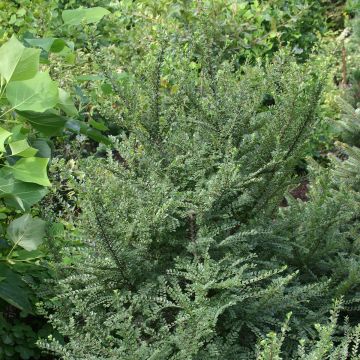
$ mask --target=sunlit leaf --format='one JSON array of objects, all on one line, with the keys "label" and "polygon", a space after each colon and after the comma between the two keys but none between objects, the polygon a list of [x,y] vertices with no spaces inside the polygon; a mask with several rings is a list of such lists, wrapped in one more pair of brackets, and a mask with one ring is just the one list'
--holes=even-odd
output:
[{"label": "sunlit leaf", "polygon": [[15,36],[12,36],[10,40],[3,45],[0,49],[0,74],[5,78],[7,82],[21,80],[26,80],[31,78],[35,76],[38,71],[39,65],[40,49],[26,48],[17,40]]},{"label": "sunlit leaf", "polygon": [[12,155],[16,156],[27,157],[31,157],[35,156],[38,151],[37,149],[33,148],[28,144],[27,140],[21,140],[9,143],[10,149],[11,149]]},{"label": "sunlit leaf", "polygon": [[20,81],[11,81],[7,87],[6,94],[7,99],[15,109],[22,111],[29,111],[42,112],[55,106],[58,101],[58,88],[56,82],[52,81],[48,73],[39,72],[31,79]]},{"label": "sunlit leaf", "polygon": [[31,157],[27,158],[23,158],[19,160],[11,167],[13,174],[15,178],[22,181],[27,182],[38,184],[44,186],[51,186],[50,182],[47,176],[47,166],[49,159],[36,157]]},{"label": "sunlit leaf", "polygon": [[29,251],[36,250],[43,241],[45,234],[46,221],[36,218],[32,218],[30,214],[25,214],[20,217],[16,219],[11,222],[7,229],[7,233],[8,239],[12,241],[16,246],[19,246]]}]

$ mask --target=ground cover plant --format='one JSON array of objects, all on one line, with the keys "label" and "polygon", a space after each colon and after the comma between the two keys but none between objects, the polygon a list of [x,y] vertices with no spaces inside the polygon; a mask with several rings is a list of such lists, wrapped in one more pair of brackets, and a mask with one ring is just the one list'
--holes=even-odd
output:
[{"label": "ground cover plant", "polygon": [[49,2],[0,2],[0,19],[7,19],[1,30],[0,64],[1,86],[0,170],[1,224],[0,251],[0,359],[312,359],[359,359],[359,300],[359,236],[360,164],[358,91],[358,1],[206,1],[104,1],[56,0]]}]

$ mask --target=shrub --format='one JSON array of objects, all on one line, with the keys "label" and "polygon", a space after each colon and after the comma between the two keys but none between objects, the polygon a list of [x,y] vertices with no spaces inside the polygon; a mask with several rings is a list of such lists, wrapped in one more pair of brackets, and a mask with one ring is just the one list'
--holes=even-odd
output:
[{"label": "shrub", "polygon": [[[272,218],[289,185],[295,181],[293,170],[317,121],[317,106],[324,80],[322,69],[307,64],[301,66],[279,54],[272,62],[236,68],[229,62],[218,61],[200,41],[182,49],[175,45],[152,44],[146,57],[133,76],[112,84],[121,101],[119,121],[124,133],[113,139],[114,149],[107,149],[108,157],[104,159],[102,153],[84,160],[80,165],[85,174],[84,180],[73,184],[77,188],[82,215],[78,224],[85,247],[79,253],[71,245],[63,253],[71,262],[60,272],[53,300],[44,304],[50,308],[49,320],[69,341],[63,346],[54,340],[40,344],[67,359],[81,358],[92,359],[184,359],[235,358],[251,356],[258,336],[270,332],[291,309],[297,324],[296,331],[306,333],[324,308],[320,298],[327,284],[320,281],[303,285],[296,281],[297,269],[288,271],[280,261],[257,260],[253,254],[252,239],[264,236],[255,229],[260,220]],[[195,50],[198,62],[193,61]],[[168,82],[162,81],[165,74]]]}]

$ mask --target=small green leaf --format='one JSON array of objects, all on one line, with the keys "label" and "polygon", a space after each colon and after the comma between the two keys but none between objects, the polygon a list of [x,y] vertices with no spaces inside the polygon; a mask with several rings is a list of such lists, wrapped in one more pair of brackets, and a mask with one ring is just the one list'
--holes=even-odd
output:
[{"label": "small green leaf", "polygon": [[26,14],[26,10],[24,8],[20,8],[16,13],[17,15],[21,17],[25,15]]},{"label": "small green leaf", "polygon": [[12,221],[8,227],[7,232],[8,237],[16,246],[20,246],[26,250],[31,251],[36,250],[43,241],[45,234],[46,221],[36,218],[32,218],[30,214],[25,214],[20,217]]},{"label": "small green leaf", "polygon": [[6,91],[6,97],[14,108],[21,111],[29,111],[42,112],[54,107],[58,101],[58,88],[56,82],[52,81],[48,73],[39,72],[32,78],[28,80],[10,82]]},{"label": "small green leaf", "polygon": [[20,140],[13,142],[9,143],[10,148],[12,152],[12,155],[16,156],[27,157],[33,157],[38,151],[37,149],[33,148],[28,144],[27,140]]},{"label": "small green leaf", "polygon": [[105,83],[101,85],[101,88],[103,92],[105,95],[109,95],[109,94],[113,93],[113,90],[111,85],[107,83]]},{"label": "small green leaf", "polygon": [[16,15],[14,14],[13,13],[10,17],[9,24],[11,25],[16,23]]},{"label": "small green leaf", "polygon": [[15,178],[22,181],[27,182],[38,184],[44,186],[51,186],[50,182],[47,176],[47,166],[49,159],[44,158],[32,157],[27,158],[23,158],[19,160],[11,167],[13,174]]},{"label": "small green leaf", "polygon": [[0,74],[5,78],[7,82],[21,80],[26,80],[31,78],[35,76],[38,71],[39,65],[40,50],[38,49],[26,48],[17,40],[15,36],[12,36],[10,40],[3,45],[0,49]]},{"label": "small green leaf", "polygon": [[87,24],[99,22],[104,16],[110,13],[107,9],[100,7],[95,7],[91,8],[81,8],[73,10],[64,10],[62,13],[62,17],[64,24],[69,25],[80,25],[83,21]]},{"label": "small green leaf", "polygon": [[12,133],[0,127],[0,151],[4,152],[5,150],[4,144],[7,138],[12,135]]},{"label": "small green leaf", "polygon": [[57,53],[63,50],[65,46],[70,47],[72,43],[69,43],[62,39],[56,38],[41,38],[39,39],[25,39],[25,40],[29,45],[41,48],[47,52],[52,52]]},{"label": "small green leaf", "polygon": [[15,179],[12,173],[11,169],[4,168],[0,170],[0,198],[4,199],[6,205],[13,208],[24,211],[29,211],[31,206],[38,202],[45,196],[47,192],[46,188],[40,185],[29,183],[23,182]]},{"label": "small green leaf", "polygon": [[89,122],[92,127],[98,130],[103,131],[107,131],[108,129],[105,124],[101,123],[103,122],[98,122],[92,119]]},{"label": "small green leaf", "polygon": [[59,101],[58,106],[69,116],[75,116],[79,113],[78,112],[69,94],[64,90],[59,88]]},{"label": "small green leaf", "polygon": [[111,143],[110,139],[106,136],[104,136],[101,132],[97,130],[92,128],[85,123],[77,120],[72,119],[67,121],[66,126],[67,129],[75,133],[80,133],[87,136],[92,139],[100,143],[104,143],[105,144],[110,145]]},{"label": "small green leaf", "polygon": [[31,143],[32,147],[36,148],[38,150],[37,157],[48,158],[50,159],[52,156],[52,152],[51,148],[49,144],[51,144],[49,140],[47,139],[38,138],[38,139],[33,140]]}]

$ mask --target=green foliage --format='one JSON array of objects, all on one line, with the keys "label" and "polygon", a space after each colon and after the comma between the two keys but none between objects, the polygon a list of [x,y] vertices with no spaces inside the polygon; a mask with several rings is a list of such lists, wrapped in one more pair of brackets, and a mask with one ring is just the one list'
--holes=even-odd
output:
[{"label": "green foliage", "polygon": [[43,112],[53,107],[57,104],[59,96],[58,93],[58,89],[55,82],[52,81],[48,73],[38,72],[35,76],[28,80],[18,81],[13,81],[6,87],[6,95],[8,100],[15,110],[26,111]]},{"label": "green foliage", "polygon": [[[327,324],[323,325],[317,324],[314,326],[318,333],[318,339],[314,340],[304,339],[300,340],[300,342],[297,354],[291,359],[316,360],[323,360],[327,359],[334,360],[345,360],[349,359],[354,360],[359,358],[360,327],[351,328],[348,324],[345,327],[345,336],[339,341],[336,337],[335,333],[338,327],[337,322],[341,305],[338,301],[331,312],[331,316]],[[288,358],[283,352],[281,348],[289,328],[289,321],[290,317],[289,315],[281,330],[280,336],[275,333],[269,333],[265,339],[260,342],[257,352],[256,360],[280,360]]]},{"label": "green foliage", "polygon": [[109,4],[102,1],[92,2],[92,6],[99,4],[109,8],[113,14],[100,28],[100,32],[103,37],[103,41],[119,45],[118,50],[120,56],[126,56],[126,63],[132,62],[130,56],[141,56],[146,48],[146,42],[157,37],[156,33],[162,28],[166,28],[176,38],[186,39],[189,35],[195,33],[200,26],[206,29],[207,36],[211,38],[211,45],[214,52],[222,50],[228,59],[234,54],[241,63],[249,57],[254,58],[268,54],[272,54],[283,44],[290,43],[294,53],[301,58],[306,58],[318,38],[326,33],[329,27],[326,21],[326,11],[329,1],[286,1],[278,0],[269,2],[263,1],[248,1],[238,2],[229,0],[213,1],[192,1],[184,0],[176,2],[165,0],[160,1],[148,0],[141,1],[119,1]]},{"label": "green foliage", "polygon": [[5,319],[0,313],[0,334],[1,338],[0,343],[1,344],[0,351],[0,359],[40,359],[40,355],[35,343],[39,337],[47,336],[53,332],[53,329],[48,325],[40,323],[35,317],[25,317],[24,314],[20,313],[20,319],[14,318],[9,320]]},{"label": "green foliage", "polygon": [[[329,304],[333,298],[343,296],[350,304],[358,299],[359,275],[359,244],[358,240],[359,222],[355,214],[359,212],[359,202],[360,198],[359,187],[355,185],[359,175],[345,171],[358,161],[355,157],[351,157],[343,163],[337,159],[330,168],[324,169],[310,159],[310,185],[307,185],[306,201],[295,200],[291,195],[287,196],[287,206],[279,210],[279,214],[275,219],[267,220],[267,224],[260,227],[258,231],[262,231],[266,234],[253,245],[260,258],[270,261],[274,258],[288,265],[290,269],[299,270],[298,282],[305,284],[314,281],[330,281],[330,286],[327,292],[323,294],[322,299],[323,304]],[[345,307],[344,311],[350,311],[350,307]]]},{"label": "green foliage", "polygon": [[[257,337],[276,328],[289,310],[293,311],[297,332],[309,334],[311,326],[326,309],[320,298],[326,291],[326,281],[299,283],[297,268],[287,269],[283,262],[258,260],[252,255],[257,239],[268,236],[257,229],[256,225],[272,217],[289,185],[295,181],[293,170],[317,121],[317,106],[324,81],[323,68],[307,64],[301,66],[279,53],[273,61],[239,67],[210,56],[204,37],[183,47],[176,44],[152,44],[142,62],[131,77],[115,79],[109,97],[117,96],[120,103],[118,118],[123,133],[113,140],[114,149],[106,149],[109,158],[103,160],[100,150],[97,156],[84,159],[80,167],[85,173],[84,180],[73,178],[72,185],[77,191],[82,212],[78,227],[84,245],[79,251],[67,245],[61,254],[69,260],[56,281],[53,300],[43,305],[50,308],[50,321],[69,341],[63,345],[51,340],[40,344],[67,359],[81,358],[92,359],[235,359],[252,357]],[[291,354],[293,345],[290,340],[287,345]]]},{"label": "green foliage", "polygon": [[338,102],[341,116],[339,122],[338,120],[336,124],[342,139],[348,144],[353,145],[360,146],[360,109],[355,109],[352,105],[342,98],[338,98]]},{"label": "green foliage", "polygon": [[29,79],[33,77],[37,74],[39,65],[39,59],[40,51],[36,49],[26,48],[13,36],[9,41],[2,46],[0,50],[0,56],[2,60],[0,67],[1,74],[7,82],[19,80],[24,80]]},{"label": "green foliage", "polygon": [[48,1],[40,0],[13,0],[15,1],[2,0],[0,3],[0,21],[1,25],[0,32],[0,44],[1,44],[14,34],[21,36],[28,32],[30,32],[39,36],[45,36],[49,30],[50,25],[53,21],[56,22],[58,2],[58,0],[46,0]]}]

